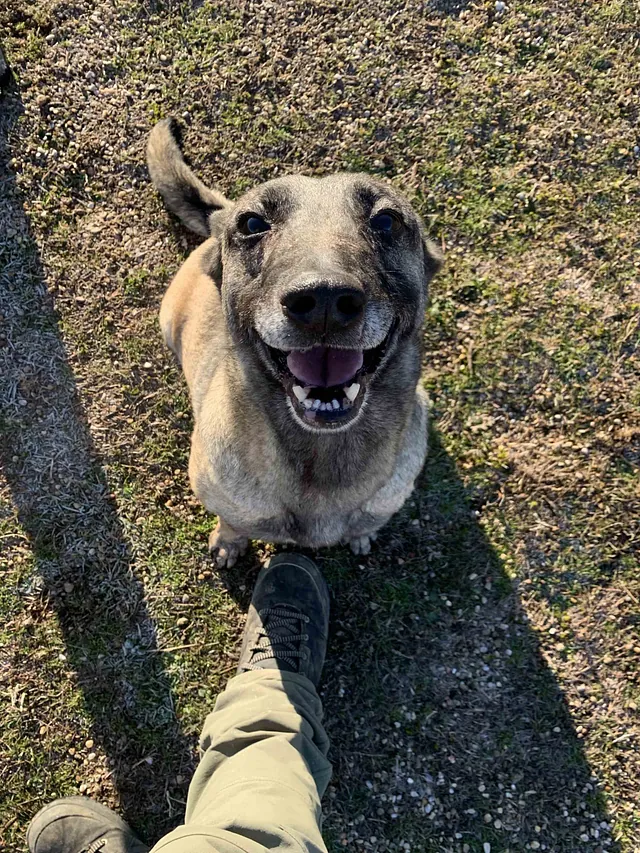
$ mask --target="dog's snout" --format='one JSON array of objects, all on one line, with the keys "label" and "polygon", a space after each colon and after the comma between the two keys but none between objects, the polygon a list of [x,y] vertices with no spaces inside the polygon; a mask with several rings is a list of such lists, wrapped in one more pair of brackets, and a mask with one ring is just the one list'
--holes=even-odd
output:
[{"label": "dog's snout", "polygon": [[335,331],[348,328],[360,320],[363,316],[366,300],[363,290],[355,287],[339,286],[320,283],[296,289],[283,295],[281,301],[283,311],[287,317],[301,327],[320,332]]}]

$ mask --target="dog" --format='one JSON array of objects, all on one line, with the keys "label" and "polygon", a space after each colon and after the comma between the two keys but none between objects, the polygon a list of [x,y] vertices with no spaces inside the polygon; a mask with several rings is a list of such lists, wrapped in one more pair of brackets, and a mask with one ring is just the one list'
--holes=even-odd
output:
[{"label": "dog", "polygon": [[315,548],[348,542],[355,554],[367,554],[378,530],[406,502],[427,453],[428,404],[420,383],[423,325],[429,282],[441,265],[441,254],[424,233],[423,224],[406,199],[388,185],[363,174],[339,173],[320,178],[297,175],[272,179],[232,201],[204,185],[187,166],[182,154],[179,126],[167,118],[154,127],[148,140],[147,161],[151,179],[170,211],[206,240],[189,255],[170,285],[161,304],[160,323],[165,341],[181,363],[195,416],[188,475],[195,495],[219,519],[208,543],[220,567],[232,567],[253,539]]}]

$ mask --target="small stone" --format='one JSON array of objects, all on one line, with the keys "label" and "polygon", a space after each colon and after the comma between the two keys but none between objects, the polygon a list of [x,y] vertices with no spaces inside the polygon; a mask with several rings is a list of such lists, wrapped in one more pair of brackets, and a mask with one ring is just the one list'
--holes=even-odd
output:
[{"label": "small stone", "polygon": [[94,743],[93,739],[88,739],[85,743],[85,747],[88,749],[92,749],[94,745]]},{"label": "small stone", "polygon": [[64,590],[66,593],[70,593],[74,590],[74,585],[68,581],[64,583]]},{"label": "small stone", "polygon": [[189,624],[189,619],[185,617],[181,617],[177,620],[176,624],[178,628],[186,628]]}]

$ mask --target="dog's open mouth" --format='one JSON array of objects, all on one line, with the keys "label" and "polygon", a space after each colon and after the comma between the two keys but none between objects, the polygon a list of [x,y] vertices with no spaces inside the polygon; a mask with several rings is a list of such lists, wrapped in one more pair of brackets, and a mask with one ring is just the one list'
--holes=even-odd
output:
[{"label": "dog's open mouth", "polygon": [[355,418],[366,397],[371,380],[380,366],[389,346],[392,335],[391,331],[379,346],[366,350],[353,350],[319,346],[304,350],[283,351],[267,346],[266,349],[289,398],[294,412],[306,423],[317,428],[336,428],[344,425]]}]

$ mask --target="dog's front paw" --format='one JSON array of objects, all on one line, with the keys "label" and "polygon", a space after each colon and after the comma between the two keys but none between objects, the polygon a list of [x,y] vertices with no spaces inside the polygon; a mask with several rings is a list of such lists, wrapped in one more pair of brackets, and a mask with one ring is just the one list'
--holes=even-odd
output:
[{"label": "dog's front paw", "polygon": [[249,541],[247,537],[235,533],[235,531],[223,522],[219,521],[215,528],[211,533],[209,539],[209,552],[214,557],[219,568],[230,568],[234,566],[240,556],[244,555],[249,545]]},{"label": "dog's front paw", "polygon": [[349,544],[353,553],[356,555],[368,555],[371,550],[371,544],[378,536],[374,533],[372,534],[355,537],[349,540]]}]

